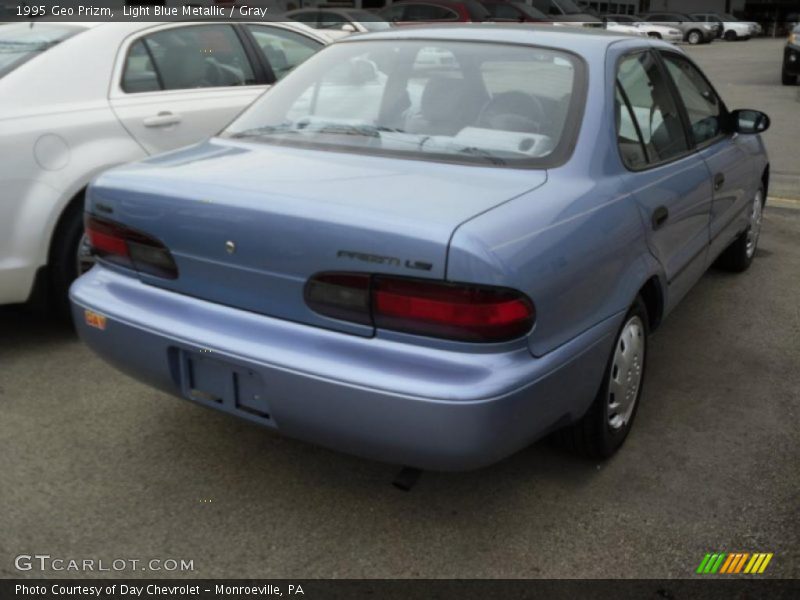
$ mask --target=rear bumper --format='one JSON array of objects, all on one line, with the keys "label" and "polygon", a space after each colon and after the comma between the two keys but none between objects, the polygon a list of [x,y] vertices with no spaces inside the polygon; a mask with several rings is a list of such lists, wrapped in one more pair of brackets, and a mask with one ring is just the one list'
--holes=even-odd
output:
[{"label": "rear bumper", "polygon": [[[463,352],[418,346],[380,338],[365,338],[266,317],[148,286],[132,278],[98,266],[74,283],[70,293],[76,325],[82,339],[100,356],[123,371],[162,390],[273,428],[288,436],[381,461],[436,470],[465,470],[491,464],[530,444],[556,426],[581,416],[590,405],[600,382],[613,337],[623,314],[608,319],[546,356],[534,359],[525,347],[499,352]],[[262,416],[241,408],[238,402],[219,402],[191,396],[187,388],[187,360],[201,355],[254,378],[265,403]],[[107,317],[104,330],[86,325],[83,310],[90,309]]]}]

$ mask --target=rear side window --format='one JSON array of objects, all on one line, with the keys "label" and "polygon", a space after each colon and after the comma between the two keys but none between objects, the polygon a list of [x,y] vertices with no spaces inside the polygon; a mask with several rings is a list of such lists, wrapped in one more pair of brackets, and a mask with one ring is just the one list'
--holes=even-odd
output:
[{"label": "rear side window", "polygon": [[4,76],[34,57],[42,54],[65,40],[85,30],[81,27],[37,23],[37,27],[32,27],[32,23],[2,25],[0,29],[0,77]]},{"label": "rear side window", "polygon": [[625,164],[630,168],[636,170],[644,168],[647,164],[647,156],[638,126],[630,107],[620,86],[616,85],[615,105],[618,143],[621,155]]},{"label": "rear side window", "polygon": [[322,44],[300,34],[275,27],[256,25],[249,25],[248,28],[252,34],[258,46],[271,68],[276,79],[280,79],[297,66],[321,49]]},{"label": "rear side window", "polygon": [[[689,145],[677,105],[655,56],[650,52],[643,52],[623,59],[619,65],[617,77],[618,89],[636,127],[639,140],[645,151],[647,162],[651,164],[668,161],[689,151]],[[624,135],[628,140],[631,132],[627,130]],[[630,168],[639,168],[629,163]],[[622,138],[623,132],[620,128],[619,133]],[[623,121],[619,120],[620,127]]]},{"label": "rear side window", "polygon": [[122,87],[126,93],[138,93],[152,91],[252,85],[257,83],[252,67],[234,29],[228,25],[203,25],[172,28],[145,36],[130,46],[123,74]]},{"label": "rear side window", "polygon": [[140,40],[131,46],[126,62],[125,69],[123,75],[122,87],[125,92],[130,93],[136,93],[158,91],[163,89],[144,41]]}]

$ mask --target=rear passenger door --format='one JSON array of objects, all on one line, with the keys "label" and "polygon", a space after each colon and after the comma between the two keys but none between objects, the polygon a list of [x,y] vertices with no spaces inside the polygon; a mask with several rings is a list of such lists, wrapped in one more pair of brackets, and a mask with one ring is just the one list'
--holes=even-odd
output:
[{"label": "rear passenger door", "polygon": [[713,200],[710,225],[710,259],[715,258],[747,224],[749,207],[756,190],[751,188],[754,182],[759,181],[743,139],[725,130],[725,123],[728,118],[727,109],[709,82],[688,58],[675,52],[662,51],[661,55],[685,109],[685,117],[689,125],[692,141],[703,157],[713,183]]},{"label": "rear passenger door", "polygon": [[125,41],[121,50],[122,59],[116,70],[109,101],[117,116],[129,132],[148,153],[158,153],[197,142],[218,132],[266,88],[266,81],[260,67],[247,50],[242,37],[234,26],[226,24],[166,26]]},{"label": "rear passenger door", "polygon": [[617,66],[616,89],[617,128],[620,153],[628,172],[623,177],[627,187],[637,201],[647,232],[650,250],[662,265],[669,285],[668,310],[678,302],[705,270],[709,237],[709,220],[712,198],[712,188],[708,170],[702,158],[692,147],[680,107],[662,62],[655,51],[637,51],[622,57]]}]

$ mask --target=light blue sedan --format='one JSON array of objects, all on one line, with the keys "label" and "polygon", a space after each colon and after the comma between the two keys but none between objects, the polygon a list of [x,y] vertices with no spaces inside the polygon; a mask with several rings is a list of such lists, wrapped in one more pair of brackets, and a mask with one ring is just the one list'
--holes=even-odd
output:
[{"label": "light blue sedan", "polygon": [[99,263],[70,289],[74,315],[82,339],[110,364],[157,388],[310,442],[396,464],[439,470],[464,470],[491,464],[556,430],[568,444],[596,456],[609,457],[621,446],[632,426],[642,390],[649,336],[712,263],[743,272],[755,256],[769,180],[769,164],[760,134],[770,125],[767,116],[755,110],[729,111],[705,76],[682,51],[666,43],[604,33],[484,25],[394,30],[338,41],[309,60],[261,97],[220,135],[205,143],[110,171],[97,178],[87,194],[86,228]]}]

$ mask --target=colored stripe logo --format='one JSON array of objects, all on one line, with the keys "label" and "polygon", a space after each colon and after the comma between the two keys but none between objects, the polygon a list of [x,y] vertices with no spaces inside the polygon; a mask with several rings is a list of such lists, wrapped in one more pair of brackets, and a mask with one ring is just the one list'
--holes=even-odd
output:
[{"label": "colored stripe logo", "polygon": [[773,556],[773,553],[707,553],[696,570],[696,574],[762,574],[766,569]]}]

